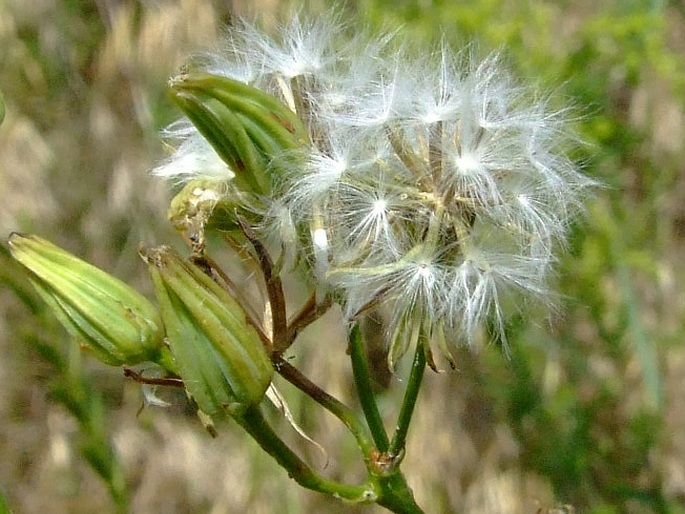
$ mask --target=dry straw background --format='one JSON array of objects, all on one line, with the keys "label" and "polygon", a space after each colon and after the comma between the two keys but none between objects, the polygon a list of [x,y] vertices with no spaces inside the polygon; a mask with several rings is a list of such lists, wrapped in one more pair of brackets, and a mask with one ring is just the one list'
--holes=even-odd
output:
[{"label": "dry straw background", "polygon": [[[685,167],[682,63],[685,58],[684,3],[628,2],[641,15],[621,19],[621,2],[523,2],[487,0],[472,2],[351,2],[344,7],[351,18],[392,26],[402,21],[417,40],[428,39],[437,23],[455,23],[466,35],[477,34],[485,49],[511,45],[514,65],[521,73],[557,85],[578,104],[592,99],[582,129],[592,144],[588,168],[609,186],[598,194],[561,269],[562,307],[551,322],[523,323],[513,341],[523,347],[521,355],[508,362],[495,347],[460,352],[457,373],[428,374],[412,428],[404,468],[418,500],[429,513],[509,514],[577,511],[598,513],[685,513],[685,293],[684,287]],[[186,0],[0,0],[0,84],[8,109],[0,133],[0,235],[15,230],[39,233],[149,292],[150,287],[135,248],[141,240],[150,244],[180,241],[165,221],[168,187],[146,173],[165,154],[157,130],[178,116],[164,96],[164,84],[191,52],[215,46],[233,15],[261,16],[268,27],[292,8],[287,2]],[[79,372],[104,399],[103,424],[123,463],[133,513],[228,513],[381,512],[380,508],[351,506],[300,489],[234,425],[222,426],[220,438],[210,439],[181,396],[160,392],[176,406],[166,409],[142,406],[140,387],[124,380],[121,371],[75,358]],[[48,320],[33,318],[9,288],[0,288],[0,487],[15,513],[83,513],[115,511],[105,485],[79,455],[79,424],[52,395],[57,371],[36,349],[35,340],[49,341],[70,359],[66,336]],[[339,397],[354,401],[342,334],[335,334],[335,312],[304,334],[292,355],[296,363],[315,381]],[[356,448],[334,419],[292,397],[293,410],[310,435],[329,449],[329,463],[314,448],[292,435],[292,441],[325,475],[353,480],[361,475]],[[391,379],[380,406],[392,419],[402,376]],[[13,269],[6,266],[0,277],[16,281]],[[305,8],[317,12],[327,2],[310,2]]]}]

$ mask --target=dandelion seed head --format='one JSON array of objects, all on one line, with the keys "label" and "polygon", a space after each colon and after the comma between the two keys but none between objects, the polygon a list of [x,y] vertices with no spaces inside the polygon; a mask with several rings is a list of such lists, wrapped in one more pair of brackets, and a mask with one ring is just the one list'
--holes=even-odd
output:
[{"label": "dandelion seed head", "polygon": [[[398,32],[376,36],[360,31],[352,35],[341,26],[339,14],[310,19],[301,16],[280,27],[276,36],[265,35],[258,26],[242,21],[230,32],[224,56],[205,58],[206,69],[262,89],[295,110],[309,130],[311,144],[294,157],[272,166],[280,171],[270,198],[264,198],[262,233],[287,240],[293,260],[309,263],[317,280],[341,302],[346,316],[351,319],[373,307],[390,310],[387,332],[391,363],[418,341],[444,340],[446,332],[472,344],[486,323],[495,328],[495,337],[504,337],[507,299],[522,297],[547,303],[552,295],[547,282],[556,262],[556,253],[565,241],[571,218],[581,210],[588,190],[595,185],[568,156],[567,150],[578,144],[578,139],[568,128],[568,111],[552,109],[549,97],[516,81],[496,54],[477,60],[472,49],[454,53],[445,42],[428,55],[416,57]],[[229,181],[233,175],[187,122],[172,131],[180,142],[174,155],[154,172],[178,180],[202,174]]]}]

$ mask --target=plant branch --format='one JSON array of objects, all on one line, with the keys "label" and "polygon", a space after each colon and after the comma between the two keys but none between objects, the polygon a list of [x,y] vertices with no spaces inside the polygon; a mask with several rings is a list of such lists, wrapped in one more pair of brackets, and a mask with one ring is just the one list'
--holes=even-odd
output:
[{"label": "plant branch", "polygon": [[377,495],[372,484],[357,486],[345,484],[326,479],[317,474],[279,438],[264,418],[258,406],[251,406],[242,417],[235,417],[236,421],[253,437],[262,448],[278,462],[298,484],[306,488],[354,502],[371,502],[375,500]]},{"label": "plant branch", "polygon": [[300,310],[289,322],[285,338],[285,343],[284,348],[274,348],[274,352],[280,356],[292,345],[299,334],[302,330],[315,321],[328,311],[332,303],[328,297],[321,303],[317,303],[316,293],[313,293]]},{"label": "plant branch", "polygon": [[426,365],[426,356],[422,341],[417,346],[402,405],[398,419],[397,426],[388,450],[389,456],[400,456],[404,451],[407,434],[416,403]]},{"label": "plant branch", "polygon": [[348,345],[356,388],[362,408],[376,446],[380,452],[386,452],[389,447],[389,441],[375,398],[372,387],[368,362],[360,330],[356,323],[351,332]]},{"label": "plant branch", "polygon": [[280,357],[274,355],[273,361],[276,371],[288,381],[334,415],[348,428],[355,438],[368,463],[371,459],[372,454],[377,451],[365,425],[356,412],[312,382],[296,368]]},{"label": "plant branch", "polygon": [[257,255],[265,282],[269,303],[271,308],[272,324],[272,340],[273,348],[277,351],[281,348],[285,347],[285,340],[287,332],[286,302],[281,280],[279,274],[274,272],[274,268],[273,263],[265,247],[257,237],[245,220],[238,216],[236,218],[245,237],[250,241]]},{"label": "plant branch", "polygon": [[178,377],[146,377],[140,374],[127,367],[123,367],[124,377],[130,378],[136,382],[148,385],[156,385],[176,387],[184,387],[184,383],[182,379]]},{"label": "plant branch", "polygon": [[397,514],[424,514],[424,512],[416,503],[413,494],[406,481],[402,473],[396,470],[392,475],[379,479],[378,483],[381,493],[376,503]]}]

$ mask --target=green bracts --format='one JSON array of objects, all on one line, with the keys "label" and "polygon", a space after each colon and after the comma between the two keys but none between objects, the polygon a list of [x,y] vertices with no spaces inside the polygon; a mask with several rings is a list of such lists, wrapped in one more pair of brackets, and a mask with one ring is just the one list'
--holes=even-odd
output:
[{"label": "green bracts", "polygon": [[269,194],[273,183],[271,174],[275,172],[273,159],[308,145],[309,139],[308,133],[298,116],[284,104],[272,96],[256,88],[228,78],[199,72],[183,74],[171,80],[169,86],[170,96],[235,174],[234,181],[239,190],[259,195]]},{"label": "green bracts", "polygon": [[38,236],[15,233],[10,236],[9,245],[13,258],[26,268],[31,281],[58,319],[75,339],[104,363],[115,366],[130,365],[145,361],[157,361],[163,349],[163,327],[157,308],[142,295],[123,282]]},{"label": "green bracts", "polygon": [[227,413],[232,416],[239,416],[249,407],[261,401],[270,382],[274,371],[262,339],[241,305],[199,268],[193,264],[185,261],[168,247],[163,246],[149,251],[146,256],[166,331],[168,344],[176,362],[178,373],[184,381],[187,390],[203,412],[211,416]]}]

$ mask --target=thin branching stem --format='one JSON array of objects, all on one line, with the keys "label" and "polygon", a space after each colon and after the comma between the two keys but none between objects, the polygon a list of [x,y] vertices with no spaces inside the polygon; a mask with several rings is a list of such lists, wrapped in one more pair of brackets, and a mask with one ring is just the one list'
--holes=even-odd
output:
[{"label": "thin branching stem", "polygon": [[186,387],[182,379],[178,377],[146,377],[142,374],[138,373],[127,367],[123,367],[124,377],[130,378],[136,382],[148,385],[155,385],[175,387]]},{"label": "thin branching stem", "polygon": [[245,220],[238,216],[237,220],[245,237],[250,241],[256,253],[265,282],[269,302],[271,309],[273,332],[272,339],[273,349],[278,352],[280,348],[285,347],[285,340],[287,332],[286,302],[281,279],[278,273],[274,273],[274,268],[272,260],[262,242],[259,240]]},{"label": "thin branching stem", "polygon": [[[412,492],[399,468],[400,458],[391,460],[387,469],[382,466],[389,453],[379,452],[359,416],[348,407],[315,385],[298,370],[280,358],[275,363],[277,370],[284,378],[313,399],[343,422],[354,436],[364,456],[369,476],[369,484],[366,490],[367,497],[356,501],[373,501],[393,512],[400,514],[423,514],[422,510],[415,502]],[[332,482],[318,482],[305,472],[301,475],[296,474],[301,471],[300,466],[296,461],[283,463],[281,459],[288,458],[287,452],[293,453],[288,448],[285,455],[274,455],[267,447],[261,446],[277,459],[302,486],[319,491],[337,494],[332,488],[340,485],[331,486]],[[346,492],[355,492],[354,486],[347,486]],[[327,490],[321,489],[322,484],[331,489]],[[256,427],[245,427],[249,431]],[[248,418],[246,423],[253,423]],[[340,497],[350,498],[341,494]]]},{"label": "thin branching stem", "polygon": [[392,475],[379,479],[379,487],[381,491],[381,495],[377,501],[378,504],[397,514],[424,514],[424,512],[416,503],[411,490],[408,485],[403,474],[397,470]]},{"label": "thin branching stem", "polygon": [[352,330],[349,337],[349,352],[352,365],[355,384],[361,405],[375,443],[377,448],[380,452],[386,452],[389,447],[389,439],[383,424],[383,421],[378,408],[372,386],[367,358],[359,326],[355,325]]},{"label": "thin branching stem", "polygon": [[355,502],[366,502],[373,501],[376,497],[373,484],[359,485],[349,485],[323,478],[312,470],[305,462],[286,445],[267,423],[258,406],[253,406],[248,409],[243,416],[235,418],[237,422],[253,437],[262,448],[277,461],[280,466],[286,469],[288,473],[297,483],[306,488]]},{"label": "thin branching stem", "polygon": [[273,357],[274,366],[277,372],[292,384],[334,415],[349,429],[368,462],[376,449],[371,436],[363,421],[355,411],[316,385],[301,372],[281,357]]},{"label": "thin branching stem", "polygon": [[392,456],[396,456],[401,455],[404,451],[407,434],[418,396],[422,380],[426,365],[426,358],[425,351],[423,347],[424,342],[417,345],[414,359],[408,381],[396,428],[387,453]]},{"label": "thin branching stem", "polygon": [[332,305],[330,298],[326,298],[321,302],[317,302],[317,296],[314,292],[296,315],[289,321],[284,348],[274,349],[280,356],[292,345],[299,334],[302,330],[325,314]]}]

